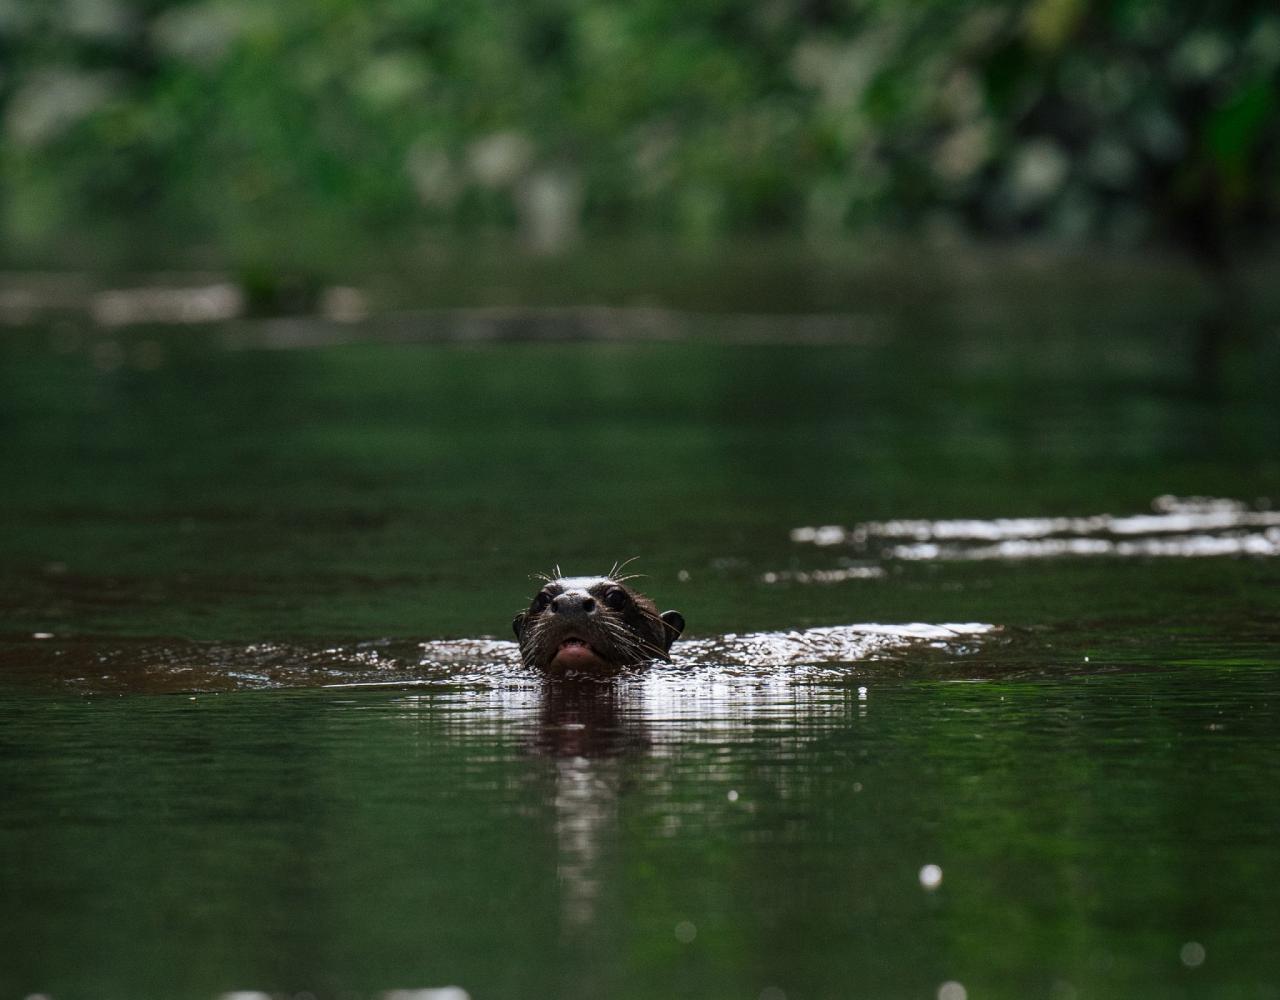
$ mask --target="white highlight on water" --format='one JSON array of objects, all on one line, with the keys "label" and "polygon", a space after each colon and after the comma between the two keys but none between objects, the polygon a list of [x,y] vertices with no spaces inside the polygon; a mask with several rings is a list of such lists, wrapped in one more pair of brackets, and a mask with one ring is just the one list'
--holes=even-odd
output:
[{"label": "white highlight on water", "polygon": [[[1153,513],[1119,516],[1104,514],[1081,517],[1024,517],[985,519],[898,519],[860,523],[851,528],[835,525],[795,528],[789,535],[793,542],[821,547],[844,545],[862,549],[885,543],[876,554],[881,558],[908,561],[953,560],[1011,560],[1073,556],[1149,557],[1280,556],[1280,511],[1251,509],[1238,500],[1207,497],[1177,497],[1165,494],[1152,500]],[[828,570],[789,571],[764,575],[765,582],[833,582],[858,576],[871,576],[875,566]]]},{"label": "white highlight on water", "polygon": [[885,576],[885,570],[877,566],[857,566],[843,568],[807,571],[772,571],[762,574],[761,581],[765,583],[795,582],[803,584],[816,583],[837,583],[852,579],[873,579]]},{"label": "white highlight on water", "polygon": [[822,627],[785,632],[727,634],[721,639],[684,640],[673,654],[674,662],[690,664],[750,665],[756,667],[776,667],[858,661],[880,652],[903,648],[919,642],[944,642],[981,635],[992,631],[994,626],[983,623],[951,623],[937,624],[912,623],[901,625],[868,624]]}]

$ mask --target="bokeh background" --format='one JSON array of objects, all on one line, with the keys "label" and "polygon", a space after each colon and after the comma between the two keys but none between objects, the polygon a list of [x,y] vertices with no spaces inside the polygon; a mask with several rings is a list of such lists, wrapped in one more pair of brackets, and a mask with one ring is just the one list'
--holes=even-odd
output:
[{"label": "bokeh background", "polygon": [[1280,202],[1276,100],[1280,52],[1280,14],[1268,3],[1167,4],[1156,0],[919,0],[700,0],[693,2],[350,0],[262,3],[235,0],[5,0],[0,9],[4,255],[11,261],[113,258],[131,264],[200,260],[250,269],[284,264],[340,267],[361,251],[411,243],[423,233],[511,235],[533,251],[555,252],[593,235],[652,233],[695,243],[766,232],[826,241],[884,228],[942,241],[960,234],[1178,247],[1214,264],[1267,230]]},{"label": "bokeh background", "polygon": [[[1044,592],[984,569],[981,585],[894,587],[863,577],[781,593],[768,574],[832,569],[833,555],[792,544],[792,529],[908,517],[1080,516],[1149,510],[1156,496],[1224,497],[1254,507],[1280,492],[1275,395],[1280,349],[1274,225],[1280,205],[1280,15],[1271,4],[1063,0],[627,0],[243,2],[239,0],[0,0],[0,322],[5,326],[2,460],[17,472],[6,495],[5,591],[18,631],[228,638],[501,634],[533,571],[602,568],[635,555],[656,581],[692,580],[682,601],[701,632],[903,618],[1040,622],[1090,611],[1061,597],[1083,564],[1045,574]],[[1111,601],[1123,605],[1142,589],[1116,585]]]}]

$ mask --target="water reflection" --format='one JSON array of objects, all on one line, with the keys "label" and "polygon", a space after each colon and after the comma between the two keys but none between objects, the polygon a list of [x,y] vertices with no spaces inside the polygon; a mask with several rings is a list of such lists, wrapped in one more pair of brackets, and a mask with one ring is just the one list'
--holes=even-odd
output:
[{"label": "water reflection", "polygon": [[588,932],[596,918],[604,880],[600,862],[604,845],[614,838],[618,819],[618,801],[625,772],[620,756],[642,754],[649,744],[642,715],[624,710],[627,689],[608,684],[573,681],[549,683],[541,690],[538,723],[530,749],[554,760],[554,832],[557,849],[556,877],[560,888],[562,932],[567,936]]},{"label": "water reflection", "polygon": [[[435,687],[422,693],[404,693],[394,700],[403,718],[417,726],[442,726],[453,740],[470,745],[507,739],[519,755],[547,761],[549,786],[542,797],[551,812],[547,824],[554,835],[561,941],[587,954],[606,953],[612,945],[601,939],[623,860],[617,853],[623,804],[631,792],[647,795],[695,780],[700,796],[684,800],[662,796],[661,814],[651,816],[653,836],[674,840],[714,826],[725,809],[750,814],[757,806],[738,792],[746,778],[739,757],[745,744],[762,736],[770,742],[770,760],[751,780],[766,780],[781,798],[800,791],[792,785],[802,779],[790,764],[804,755],[806,747],[851,724],[866,722],[871,702],[867,686],[817,682],[803,673],[753,674],[690,668],[682,671],[639,673],[604,682],[588,679],[497,683],[480,687]],[[369,707],[362,698],[346,707]]]},{"label": "water reflection", "polygon": [[796,776],[788,762],[798,759],[807,745],[868,716],[868,687],[814,683],[801,674],[753,675],[693,670],[628,676],[610,681],[562,680],[400,696],[397,703],[407,710],[407,720],[448,719],[455,738],[473,742],[515,735],[524,755],[549,761],[551,786],[545,797],[553,813],[549,824],[554,834],[562,941],[593,954],[610,946],[599,938],[614,881],[621,877],[616,853],[622,804],[631,789],[673,787],[689,779],[692,767],[702,794],[698,800],[669,802],[654,820],[658,837],[679,838],[696,826],[714,825],[714,814],[731,807],[750,813],[755,804],[740,800],[741,763],[735,756],[754,732],[769,734],[772,764],[768,778],[784,798]]},{"label": "water reflection", "polygon": [[[188,913],[163,953],[167,961],[197,944],[213,957],[180,995],[213,996],[239,984],[273,990],[348,984],[370,999],[395,986],[455,982],[475,996],[765,995],[840,995],[836,981],[865,996],[934,995],[949,981],[989,992],[1011,966],[1029,995],[1058,995],[1057,981],[1105,995],[1104,981],[1144,982],[1158,956],[1179,973],[1198,961],[1217,976],[1229,932],[1252,947],[1273,929],[1258,873],[1276,817],[1265,765],[1274,752],[1274,669],[1192,669],[990,684],[913,683],[868,668],[816,677],[803,670],[689,666],[624,676],[608,683],[543,682],[526,675],[388,689],[252,692],[225,698],[17,698],[6,713],[4,774],[10,837],[14,897],[33,901],[9,929],[39,984],[83,952],[84,978],[129,980],[132,966],[103,971],[93,959],[129,950],[160,912]],[[123,893],[141,912],[101,911],[93,901]],[[992,940],[1007,942],[1008,967],[986,963]],[[1089,964],[1102,947],[1117,954],[1115,968]],[[1131,934],[1133,912],[1152,916]]]}]

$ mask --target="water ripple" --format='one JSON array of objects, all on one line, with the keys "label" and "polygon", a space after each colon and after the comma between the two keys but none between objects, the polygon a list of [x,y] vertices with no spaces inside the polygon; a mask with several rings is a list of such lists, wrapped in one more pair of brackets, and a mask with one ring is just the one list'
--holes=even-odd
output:
[{"label": "water ripple", "polygon": [[[820,547],[845,546],[884,560],[922,561],[941,560],[1010,560],[1106,556],[1115,558],[1249,556],[1271,557],[1280,555],[1280,511],[1253,509],[1238,500],[1207,497],[1179,497],[1164,495],[1153,500],[1151,513],[1120,515],[1103,514],[1075,517],[1021,517],[986,519],[899,519],[863,522],[848,528],[838,525],[798,527],[790,532],[791,541]],[[764,582],[835,582],[849,577],[841,571],[816,570],[805,573],[765,573]],[[860,567],[857,576],[875,577],[874,567]]]},{"label": "water ripple", "polygon": [[[409,687],[428,685],[490,689],[537,685],[543,679],[523,666],[515,642],[485,637],[414,642],[388,639],[347,644],[311,645],[267,642],[244,645],[162,638],[59,637],[41,634],[0,640],[0,672],[14,681],[86,692],[208,692],[297,687]],[[797,681],[849,676],[850,666],[914,649],[935,649],[959,657],[973,652],[972,642],[994,629],[988,625],[890,625],[862,624],[684,640],[673,652],[673,662],[622,672],[622,680],[662,675],[706,683],[716,680]]]}]

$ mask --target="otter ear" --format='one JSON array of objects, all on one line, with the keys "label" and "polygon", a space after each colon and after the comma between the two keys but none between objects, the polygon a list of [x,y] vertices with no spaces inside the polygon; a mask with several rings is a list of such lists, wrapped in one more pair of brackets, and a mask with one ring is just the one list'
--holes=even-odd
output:
[{"label": "otter ear", "polygon": [[676,638],[678,638],[685,628],[685,619],[679,611],[670,610],[662,613],[660,617],[665,626],[664,632],[665,644],[665,649],[669,651],[670,647]]},{"label": "otter ear", "polygon": [[513,630],[518,640],[522,637],[522,631],[527,613],[521,612],[515,616],[512,622]]}]

